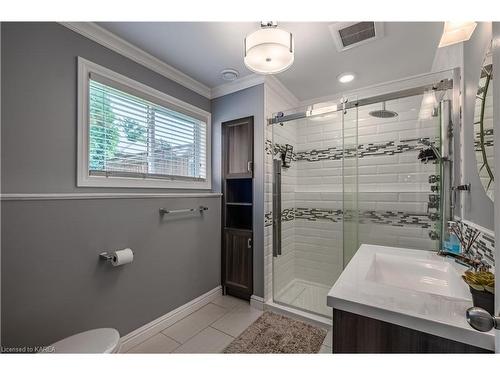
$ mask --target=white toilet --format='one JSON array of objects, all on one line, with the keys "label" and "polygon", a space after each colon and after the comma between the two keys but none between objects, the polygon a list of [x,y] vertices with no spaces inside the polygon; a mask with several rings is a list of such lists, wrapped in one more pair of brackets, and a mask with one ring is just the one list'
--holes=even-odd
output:
[{"label": "white toilet", "polygon": [[115,353],[119,348],[119,342],[120,336],[118,330],[111,328],[100,328],[79,333],[59,341],[49,346],[50,350],[46,353]]}]

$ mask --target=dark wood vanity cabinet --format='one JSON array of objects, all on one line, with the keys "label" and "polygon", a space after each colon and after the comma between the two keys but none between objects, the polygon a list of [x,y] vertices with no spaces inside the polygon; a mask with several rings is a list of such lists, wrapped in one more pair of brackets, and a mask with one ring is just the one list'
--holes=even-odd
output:
[{"label": "dark wood vanity cabinet", "polygon": [[253,116],[222,123],[222,188],[223,192],[222,207],[222,280],[223,292],[240,298],[249,299],[253,293]]},{"label": "dark wood vanity cabinet", "polygon": [[492,353],[488,350],[405,327],[337,309],[333,309],[333,353],[365,353],[369,354],[376,353],[439,353],[443,354],[452,353]]}]

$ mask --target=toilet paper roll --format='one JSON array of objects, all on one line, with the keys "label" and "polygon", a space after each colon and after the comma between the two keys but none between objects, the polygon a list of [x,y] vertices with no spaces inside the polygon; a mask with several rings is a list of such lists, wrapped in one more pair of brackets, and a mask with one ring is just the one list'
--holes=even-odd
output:
[{"label": "toilet paper roll", "polygon": [[113,253],[111,263],[114,267],[119,266],[130,263],[133,261],[133,251],[129,248],[125,248],[127,249],[117,250],[117,251]]}]

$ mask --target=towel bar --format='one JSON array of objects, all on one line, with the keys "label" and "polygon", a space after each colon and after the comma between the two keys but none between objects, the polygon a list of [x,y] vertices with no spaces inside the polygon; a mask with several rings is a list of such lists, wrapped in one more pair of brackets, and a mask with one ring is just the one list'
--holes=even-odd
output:
[{"label": "towel bar", "polygon": [[159,211],[160,215],[162,216],[166,214],[186,213],[191,212],[197,212],[197,211],[201,213],[204,211],[208,210],[208,207],[204,206],[200,206],[197,208],[181,209],[173,210],[169,210],[164,208],[160,208]]}]

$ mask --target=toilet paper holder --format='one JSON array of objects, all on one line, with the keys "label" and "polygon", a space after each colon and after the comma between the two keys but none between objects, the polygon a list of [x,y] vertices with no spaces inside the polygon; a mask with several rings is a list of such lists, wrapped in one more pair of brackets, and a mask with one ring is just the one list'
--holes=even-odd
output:
[{"label": "toilet paper holder", "polygon": [[134,253],[131,248],[120,249],[122,250],[101,252],[99,255],[99,259],[104,260],[110,264],[114,267],[121,266],[128,264],[132,262],[134,258]]},{"label": "toilet paper holder", "polygon": [[113,260],[113,255],[107,252],[103,252],[99,254],[99,258],[102,260],[104,260],[110,262]]}]

